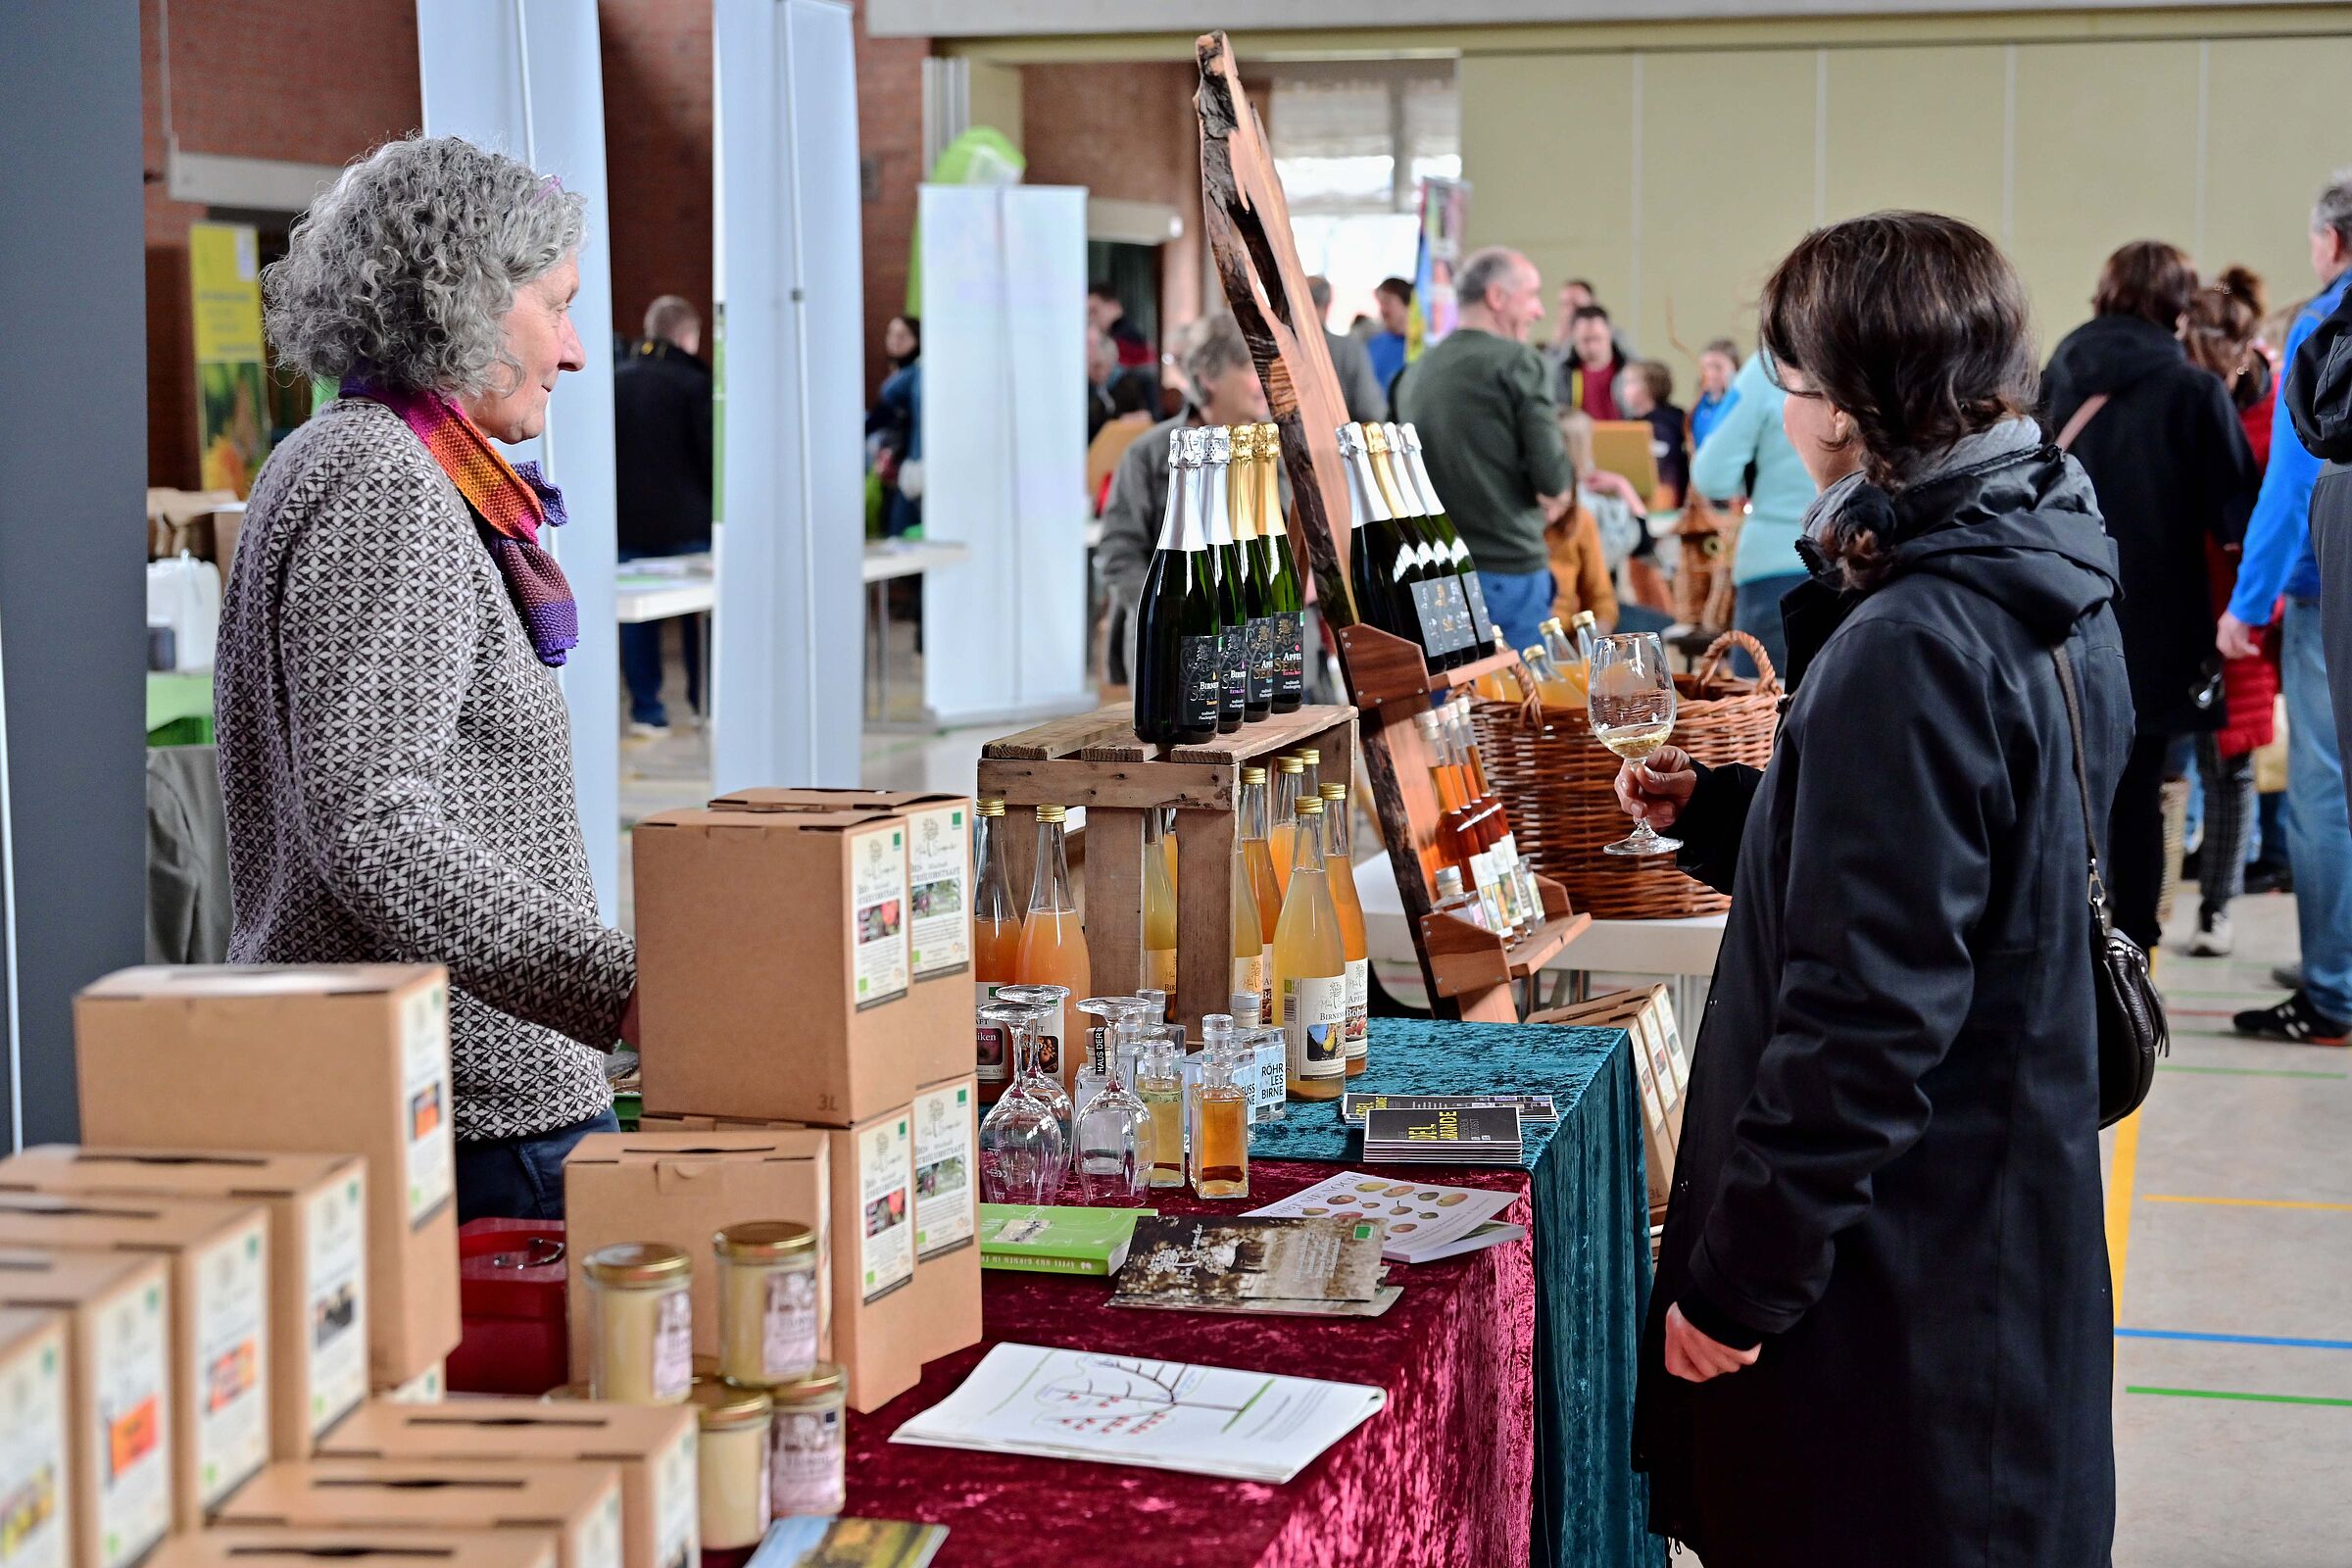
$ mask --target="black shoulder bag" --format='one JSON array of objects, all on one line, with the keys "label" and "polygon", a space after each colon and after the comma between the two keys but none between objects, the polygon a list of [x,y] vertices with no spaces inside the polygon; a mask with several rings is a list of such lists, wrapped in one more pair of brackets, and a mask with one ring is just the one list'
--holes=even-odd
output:
[{"label": "black shoulder bag", "polygon": [[2150,977],[2147,956],[2131,937],[2111,927],[2098,861],[2096,823],[2087,778],[2079,697],[2069,653],[2062,645],[2052,650],[2073,742],[2073,765],[2086,833],[2091,959],[2096,1005],[2100,1127],[2112,1125],[2137,1109],[2149,1093],[2158,1056],[2169,1054],[2169,1028],[2161,1000]]}]

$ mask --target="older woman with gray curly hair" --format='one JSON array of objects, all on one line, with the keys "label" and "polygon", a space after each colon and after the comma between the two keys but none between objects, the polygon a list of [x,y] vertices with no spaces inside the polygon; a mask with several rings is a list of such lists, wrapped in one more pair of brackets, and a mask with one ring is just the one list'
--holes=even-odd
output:
[{"label": "older woman with gray curly hair", "polygon": [[584,201],[516,161],[452,137],[391,142],[348,170],[294,227],[288,256],[265,272],[268,326],[282,355],[303,371],[338,383],[341,394],[275,450],[253,490],[220,627],[217,706],[237,917],[230,956],[243,963],[433,962],[449,969],[460,1216],[560,1217],[563,1156],[584,1132],[614,1128],[601,1053],[634,1031],[635,956],[630,939],[600,921],[572,791],[567,714],[555,672],[578,639],[575,608],[541,530],[564,521],[561,498],[530,464],[510,465],[493,444],[537,436],[558,375],[585,364],[568,309],[577,288]]}]

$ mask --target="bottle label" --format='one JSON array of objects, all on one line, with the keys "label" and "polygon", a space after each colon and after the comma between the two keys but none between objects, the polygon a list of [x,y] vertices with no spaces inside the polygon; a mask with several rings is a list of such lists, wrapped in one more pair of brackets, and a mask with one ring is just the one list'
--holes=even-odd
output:
[{"label": "bottle label", "polygon": [[857,837],[851,846],[852,892],[850,915],[855,1004],[860,1010],[906,994],[910,982],[910,953],[906,906],[907,867],[906,829],[901,821]]},{"label": "bottle label", "polygon": [[652,1384],[657,1402],[683,1400],[693,1382],[693,1341],[690,1293],[685,1287],[663,1294],[656,1311]]},{"label": "bottle label", "polygon": [[1275,1016],[1274,1009],[1277,1002],[1272,944],[1266,944],[1261,947],[1259,965],[1259,1020],[1267,1026],[1272,1026]]},{"label": "bottle label", "polygon": [[1368,958],[1348,960],[1345,973],[1345,992],[1346,1007],[1344,1056],[1348,1061],[1362,1060],[1368,1055],[1368,1004],[1369,971]]},{"label": "bottle label", "polygon": [[1173,996],[1176,988],[1176,949],[1147,949],[1145,956],[1148,988]]},{"label": "bottle label", "polygon": [[1286,1076],[1288,1061],[1287,1041],[1269,1038],[1254,1049],[1256,1078],[1253,1110],[1259,1120],[1279,1119],[1287,1098]]},{"label": "bottle label", "polygon": [[1417,619],[1419,638],[1427,656],[1440,657],[1451,651],[1450,633],[1446,623],[1446,609],[1442,583],[1425,581],[1412,585],[1411,596]]},{"label": "bottle label", "polygon": [[[1006,1031],[999,1026],[976,1024],[976,1078],[983,1084],[1000,1084],[1008,1081],[1010,1049]],[[994,1001],[999,984],[992,982],[979,982],[975,984],[976,1007]]]},{"label": "bottle label", "polygon": [[1325,977],[1285,976],[1282,986],[1289,1076],[1307,1080],[1345,1075],[1346,982],[1345,974]]},{"label": "bottle label", "polygon": [[1483,592],[1483,584],[1476,568],[1465,565],[1460,573],[1460,580],[1466,593],[1474,636],[1483,655],[1494,650],[1494,628]]},{"label": "bottle label", "polygon": [[820,1336],[819,1281],[814,1267],[774,1269],[768,1276],[762,1301],[761,1362],[764,1376],[780,1382],[805,1377],[817,1359]]},{"label": "bottle label", "polygon": [[1248,710],[1248,638],[1246,626],[1228,626],[1221,631],[1222,708],[1224,717],[1238,717]]},{"label": "bottle label", "polygon": [[1258,616],[1250,620],[1248,627],[1248,703],[1250,709],[1264,709],[1270,705],[1276,690],[1278,661],[1276,616]]},{"label": "bottle label", "polygon": [[1454,650],[1464,650],[1476,647],[1476,635],[1465,587],[1459,576],[1449,576],[1441,584],[1447,607],[1448,623]]},{"label": "bottle label", "polygon": [[913,977],[920,978],[956,972],[969,963],[972,925],[967,906],[968,805],[956,805],[907,814],[911,965]]},{"label": "bottle label", "polygon": [[1275,643],[1274,699],[1290,705],[1303,699],[1303,611],[1291,611],[1272,616]]},{"label": "bottle label", "polygon": [[1186,731],[1215,730],[1219,721],[1222,688],[1222,640],[1221,636],[1187,636],[1180,639],[1178,682],[1177,728]]},{"label": "bottle label", "polygon": [[1233,958],[1229,995],[1250,994],[1258,999],[1260,1009],[1258,1016],[1264,1018],[1265,983],[1265,966],[1263,948],[1258,953]]}]

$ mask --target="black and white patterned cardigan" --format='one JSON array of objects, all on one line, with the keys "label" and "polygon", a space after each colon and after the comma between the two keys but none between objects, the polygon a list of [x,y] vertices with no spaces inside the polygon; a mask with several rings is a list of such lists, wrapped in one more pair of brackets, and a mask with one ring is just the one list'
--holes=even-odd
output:
[{"label": "black and white patterned cardigan", "polygon": [[347,400],[326,407],[270,457],[251,496],[226,587],[217,656],[217,724],[236,910],[231,960],[246,963],[439,962],[451,972],[456,1134],[466,1140],[517,1138],[580,1122],[611,1104],[599,1053],[612,1042],[636,974],[633,943],[600,920],[574,802],[567,712],[553,670],[539,662],[466,505],[418,440],[380,404]]}]

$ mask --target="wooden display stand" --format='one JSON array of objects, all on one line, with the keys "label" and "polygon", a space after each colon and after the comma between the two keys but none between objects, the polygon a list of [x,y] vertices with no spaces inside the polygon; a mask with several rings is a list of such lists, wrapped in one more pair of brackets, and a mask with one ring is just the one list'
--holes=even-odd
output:
[{"label": "wooden display stand", "polygon": [[1146,812],[1174,807],[1177,826],[1178,977],[1170,1018],[1197,1036],[1201,1016],[1228,1010],[1232,946],[1231,886],[1241,764],[1305,747],[1318,749],[1318,782],[1349,782],[1358,722],[1354,709],[1311,706],[1250,724],[1210,744],[1158,749],[1137,739],[1129,707],[1113,707],[1043,725],[985,745],[978,767],[978,795],[1003,799],[1008,875],[1017,898],[1030,885],[1036,841],[1035,805],[1082,806],[1086,811],[1086,930],[1093,993],[1105,996],[1132,995],[1144,982],[1144,863]]},{"label": "wooden display stand", "polygon": [[1288,535],[1316,582],[1318,612],[1335,636],[1349,688],[1364,718],[1362,745],[1369,802],[1388,847],[1434,1011],[1440,1017],[1515,1022],[1520,1016],[1512,987],[1558,954],[1591,919],[1570,909],[1564,888],[1539,877],[1547,918],[1512,945],[1479,926],[1434,913],[1426,856],[1437,837],[1441,808],[1429,776],[1430,757],[1415,722],[1433,698],[1510,664],[1515,656],[1499,654],[1459,668],[1432,673],[1417,646],[1359,622],[1348,584],[1344,478],[1335,435],[1347,415],[1295,248],[1285,197],[1225,35],[1217,31],[1197,40],[1204,220],[1211,253],[1229,307],[1250,345],[1276,424],[1298,514]]}]

